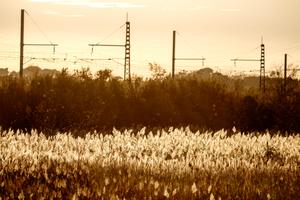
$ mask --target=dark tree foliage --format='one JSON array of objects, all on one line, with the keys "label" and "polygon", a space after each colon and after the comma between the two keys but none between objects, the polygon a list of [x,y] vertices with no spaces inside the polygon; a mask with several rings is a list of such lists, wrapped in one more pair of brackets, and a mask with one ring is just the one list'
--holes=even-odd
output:
[{"label": "dark tree foliage", "polygon": [[109,70],[99,71],[94,79],[89,69],[83,69],[70,74],[64,69],[57,77],[46,76],[42,77],[37,76],[32,79],[22,80],[10,77],[2,77],[0,81],[0,126],[4,129],[27,129],[71,131],[72,130],[108,130],[114,127],[119,128],[148,127],[189,126],[207,130],[231,129],[235,126],[239,130],[246,132],[269,130],[295,132],[300,131],[300,98],[299,81],[290,79],[284,89],[279,79],[267,79],[267,92],[263,94],[256,87],[250,87],[241,79],[237,80],[218,74],[202,77],[196,74],[185,74],[172,78],[168,76],[161,76],[144,80],[136,78],[130,82],[114,78]]}]

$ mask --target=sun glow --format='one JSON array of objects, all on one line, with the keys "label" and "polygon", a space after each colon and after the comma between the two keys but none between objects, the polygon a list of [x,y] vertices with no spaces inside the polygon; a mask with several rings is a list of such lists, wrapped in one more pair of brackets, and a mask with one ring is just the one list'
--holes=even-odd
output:
[{"label": "sun glow", "polygon": [[39,3],[48,3],[64,5],[75,6],[84,6],[94,8],[136,8],[145,7],[145,5],[132,3],[126,2],[104,2],[98,1],[80,0],[32,0],[32,2]]}]

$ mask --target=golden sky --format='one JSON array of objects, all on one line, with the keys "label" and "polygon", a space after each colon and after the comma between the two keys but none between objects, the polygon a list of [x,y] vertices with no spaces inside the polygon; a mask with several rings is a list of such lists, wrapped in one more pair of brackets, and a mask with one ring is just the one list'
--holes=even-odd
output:
[{"label": "golden sky", "polygon": [[[110,66],[122,73],[123,60],[90,62],[80,60],[80,58],[124,58],[124,49],[96,47],[92,56],[90,54],[91,50],[88,44],[97,42],[117,44],[125,44],[125,28],[116,31],[111,37],[107,37],[125,23],[127,11],[131,22],[132,72],[140,75],[145,73],[148,69],[147,62],[155,62],[163,66],[169,73],[171,68],[172,42],[172,30],[178,30],[176,57],[205,57],[207,61],[205,65],[219,71],[240,71],[259,70],[259,63],[237,63],[236,68],[229,59],[236,58],[259,58],[259,47],[262,35],[266,48],[266,71],[270,70],[283,63],[283,53],[289,53],[289,62],[300,64],[300,11],[300,0],[166,0],[120,0],[112,1],[90,0],[0,0],[0,59],[2,67],[6,66],[11,70],[18,70],[18,59],[12,58],[18,56],[19,46],[20,9],[24,8],[30,14],[25,16],[25,43],[46,43],[51,42],[60,44],[56,50],[56,54],[52,56],[52,49],[47,47],[25,47],[25,57],[66,57],[70,62],[47,63],[48,68],[58,68],[67,67],[71,69],[84,67],[89,67],[94,71]],[[176,61],[177,70],[195,70],[202,67],[201,62],[197,61],[190,62]],[[31,60],[26,64],[46,65],[46,61]]]}]

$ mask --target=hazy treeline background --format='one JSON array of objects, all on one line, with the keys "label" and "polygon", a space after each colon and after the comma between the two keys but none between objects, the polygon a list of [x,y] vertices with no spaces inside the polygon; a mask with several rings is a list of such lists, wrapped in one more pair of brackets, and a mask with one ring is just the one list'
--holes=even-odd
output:
[{"label": "hazy treeline background", "polygon": [[135,76],[131,82],[121,80],[112,76],[111,71],[107,70],[98,71],[94,77],[87,67],[70,74],[65,68],[55,76],[35,76],[34,78],[21,80],[10,76],[1,77],[0,86],[0,126],[4,129],[28,129],[68,131],[73,130],[108,130],[114,127],[119,128],[133,128],[145,126],[149,127],[190,126],[196,129],[209,130],[230,129],[235,126],[240,131],[261,131],[266,130],[295,132],[300,131],[300,94],[299,81],[289,78],[284,89],[282,78],[275,77],[266,79],[266,93],[259,92],[259,77],[243,79],[228,77],[208,70],[189,74],[185,73],[177,75],[174,79],[165,75],[159,66],[151,65],[153,72],[153,78],[144,80]]}]

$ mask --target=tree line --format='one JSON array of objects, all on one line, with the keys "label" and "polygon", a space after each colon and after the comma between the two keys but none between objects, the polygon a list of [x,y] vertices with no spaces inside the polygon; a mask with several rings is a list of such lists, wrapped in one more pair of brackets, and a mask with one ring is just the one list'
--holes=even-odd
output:
[{"label": "tree line", "polygon": [[55,76],[36,76],[30,79],[20,79],[7,76],[0,79],[0,126],[4,129],[24,129],[53,130],[65,131],[78,130],[90,131],[97,130],[108,130],[114,128],[165,127],[174,126],[172,127],[189,126],[196,129],[209,130],[230,129],[234,127],[238,130],[245,132],[261,131],[265,130],[287,132],[300,132],[300,95],[299,80],[289,78],[287,86],[283,89],[282,78],[266,78],[266,92],[262,93],[257,86],[259,77],[253,78],[254,85],[249,84],[249,79],[234,78],[211,72],[203,73],[183,73],[173,78],[163,75],[159,69],[158,74],[154,71],[153,78],[145,79],[137,77],[130,81],[124,81],[112,76],[111,71],[107,70],[98,71],[94,77],[88,68],[83,68],[72,73],[64,69]]}]

